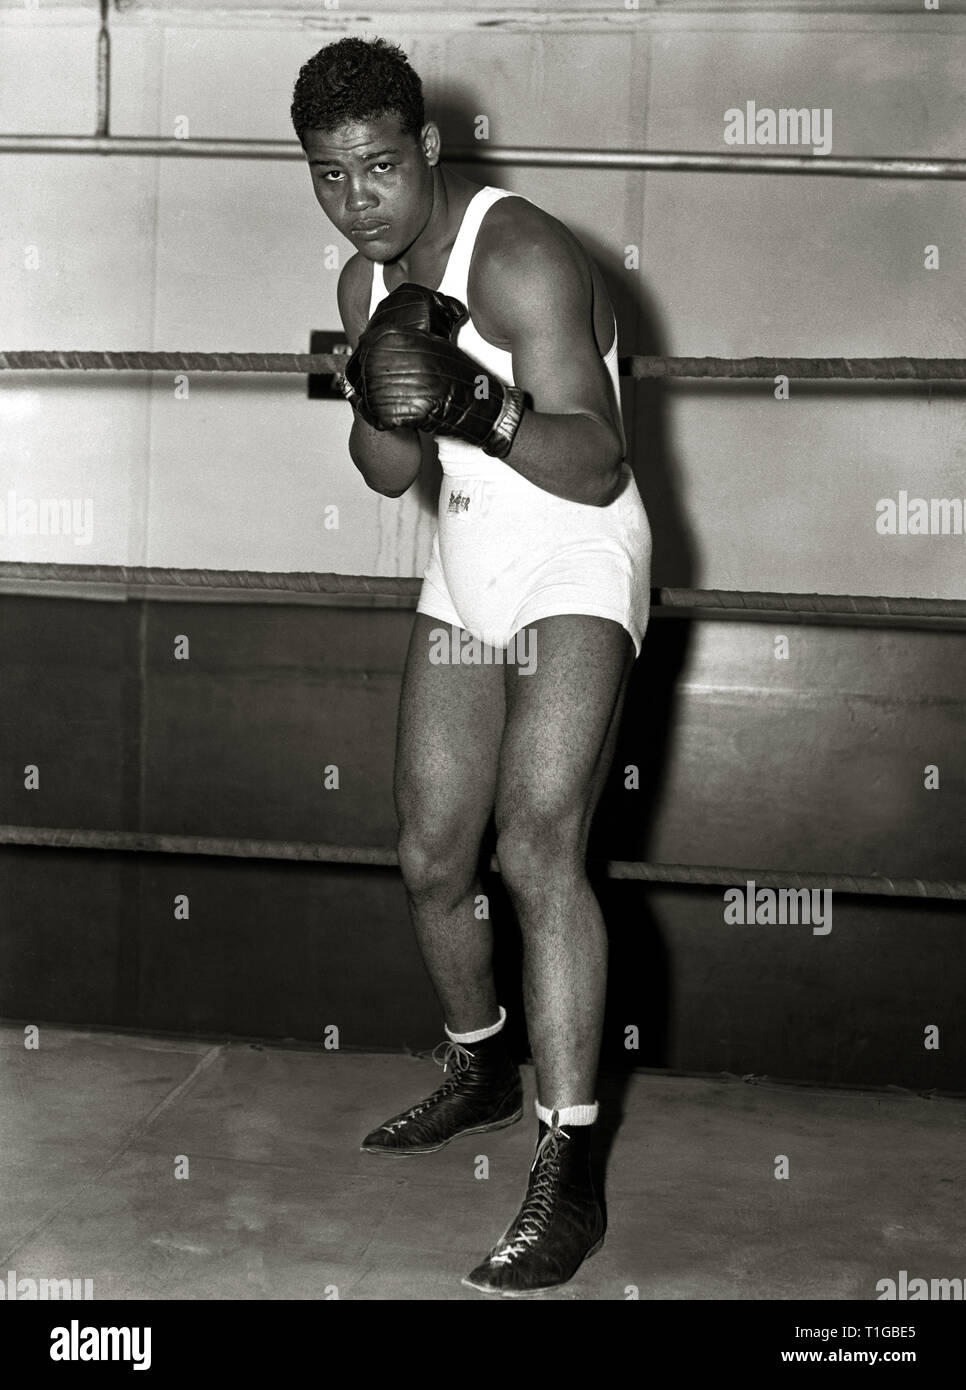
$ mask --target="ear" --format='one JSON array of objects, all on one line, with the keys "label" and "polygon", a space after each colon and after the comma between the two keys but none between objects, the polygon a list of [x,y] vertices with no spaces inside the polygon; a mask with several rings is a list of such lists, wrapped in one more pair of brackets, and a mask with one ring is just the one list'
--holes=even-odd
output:
[{"label": "ear", "polygon": [[433,167],[438,164],[441,154],[441,137],[439,129],[435,122],[429,121],[424,125],[420,134],[419,144],[428,165]]}]

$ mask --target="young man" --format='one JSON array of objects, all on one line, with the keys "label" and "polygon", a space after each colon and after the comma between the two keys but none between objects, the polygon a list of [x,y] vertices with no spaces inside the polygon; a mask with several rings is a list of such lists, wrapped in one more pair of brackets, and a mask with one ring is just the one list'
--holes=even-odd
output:
[{"label": "young man", "polygon": [[[491,1252],[463,1282],[486,1292],[519,1295],[564,1284],[603,1240],[603,1217],[588,1168],[606,979],[606,932],[584,868],[589,826],[612,760],[627,679],[648,619],[650,531],[628,464],[618,394],[616,320],[600,273],[569,229],[523,197],[479,185],[440,165],[439,127],[425,119],[420,81],[396,46],[348,37],[323,49],[300,70],[291,115],[310,167],[316,196],[327,217],[358,249],[339,277],[338,302],[351,347],[345,389],[354,409],[349,453],[370,488],[394,498],[410,488],[421,466],[420,431],[436,436],[443,474],[438,523],[411,636],[401,696],[395,775],[400,865],[421,950],[444,1012],[447,1080],[431,1096],[384,1123],[362,1142],[367,1153],[411,1156],[434,1152],[458,1137],[507,1126],[522,1116],[520,1074],[506,1047],[491,968],[492,930],[476,913],[481,842],[493,812],[499,865],[524,937],[524,1008],[536,1071],[538,1139],[524,1205]],[[455,660],[439,661],[440,635],[454,636]],[[525,668],[509,659],[521,647],[536,657]]]}]

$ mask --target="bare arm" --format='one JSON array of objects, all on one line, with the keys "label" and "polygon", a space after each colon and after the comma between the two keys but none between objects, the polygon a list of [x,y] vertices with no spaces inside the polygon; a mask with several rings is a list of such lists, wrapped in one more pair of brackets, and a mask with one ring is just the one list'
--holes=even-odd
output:
[{"label": "bare arm", "polygon": [[504,463],[538,486],[565,499],[602,507],[612,500],[619,484],[624,445],[614,413],[612,387],[593,334],[592,275],[581,251],[561,226],[545,220],[538,228],[522,220],[517,234],[502,238],[498,253],[487,257],[480,276],[480,287],[487,312],[511,343],[514,383],[527,393],[528,405]]},{"label": "bare arm", "polygon": [[[412,485],[421,468],[422,452],[418,430],[402,427],[389,431],[376,431],[364,421],[357,411],[353,411],[353,424],[349,439],[349,455],[370,488],[388,497],[398,497]],[[367,322],[367,305],[360,298],[360,258],[357,253],[342,269],[338,287],[338,302],[343,324],[350,345],[354,351]]]}]

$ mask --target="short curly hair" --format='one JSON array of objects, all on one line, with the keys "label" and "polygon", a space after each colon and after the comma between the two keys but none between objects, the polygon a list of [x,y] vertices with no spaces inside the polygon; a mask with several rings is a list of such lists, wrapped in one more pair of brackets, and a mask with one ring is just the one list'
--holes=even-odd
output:
[{"label": "short curly hair", "polygon": [[291,115],[296,134],[302,143],[308,130],[331,130],[345,123],[366,121],[390,113],[397,114],[403,132],[418,140],[425,120],[422,84],[400,47],[379,38],[368,40],[348,36],[324,47],[302,66],[294,88]]}]

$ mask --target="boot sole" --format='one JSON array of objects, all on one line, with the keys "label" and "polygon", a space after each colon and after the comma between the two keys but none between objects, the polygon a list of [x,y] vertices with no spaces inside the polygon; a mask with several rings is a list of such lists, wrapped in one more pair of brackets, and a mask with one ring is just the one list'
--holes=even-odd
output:
[{"label": "boot sole", "polygon": [[360,1151],[373,1154],[397,1157],[419,1156],[437,1152],[455,1140],[475,1134],[497,1130],[510,1126],[522,1118],[523,1111],[522,1107],[506,1118],[471,1128],[461,1130],[435,1146],[415,1148],[398,1148],[360,1145]]},{"label": "boot sole", "polygon": [[602,1235],[592,1248],[587,1252],[577,1269],[568,1279],[555,1284],[536,1287],[524,1290],[515,1290],[496,1288],[481,1284],[474,1283],[467,1277],[461,1278],[461,1284],[487,1294],[513,1298],[524,1298],[562,1288],[571,1283],[580,1271],[584,1263],[601,1249],[606,1236]]}]

